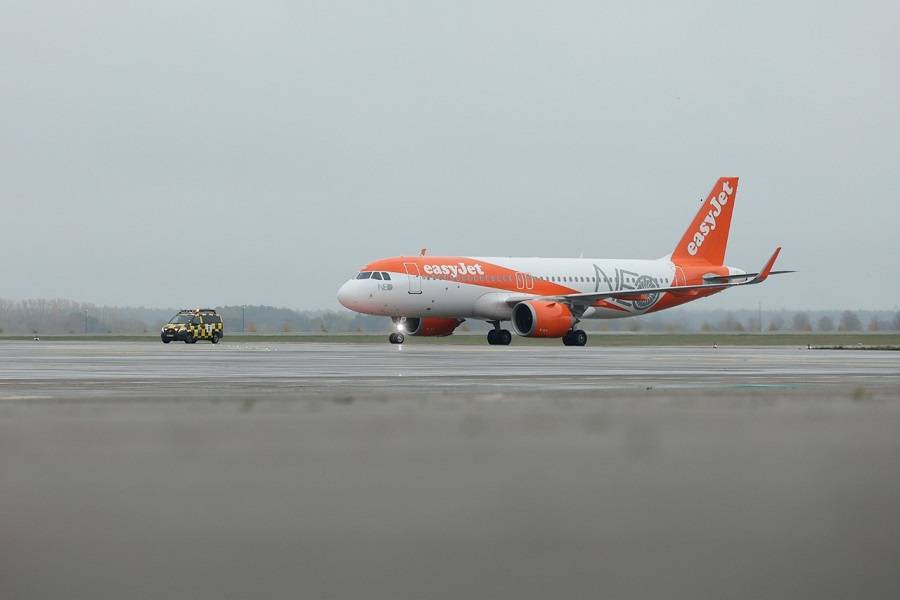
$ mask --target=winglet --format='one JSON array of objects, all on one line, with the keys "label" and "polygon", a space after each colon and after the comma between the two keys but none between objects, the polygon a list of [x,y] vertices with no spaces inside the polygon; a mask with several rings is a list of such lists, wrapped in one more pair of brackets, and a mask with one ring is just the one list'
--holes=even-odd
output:
[{"label": "winglet", "polygon": [[758,275],[754,279],[747,283],[759,283],[767,279],[781,250],[781,247],[777,247],[772,255],[760,271]]}]

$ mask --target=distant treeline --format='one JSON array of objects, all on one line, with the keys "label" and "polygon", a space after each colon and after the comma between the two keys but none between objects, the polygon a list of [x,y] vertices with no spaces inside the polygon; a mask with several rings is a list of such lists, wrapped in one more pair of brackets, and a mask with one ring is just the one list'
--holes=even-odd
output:
[{"label": "distant treeline", "polygon": [[[597,331],[692,332],[742,332],[815,331],[824,332],[847,331],[900,331],[900,311],[868,311],[860,310],[814,311],[698,310],[680,308],[635,318],[606,320],[589,320],[582,323],[585,329]],[[153,334],[178,311],[174,308],[120,307],[101,306],[61,299],[54,300],[36,299],[13,301],[0,299],[0,334],[12,335],[35,334]],[[217,309],[225,321],[226,332],[267,333],[334,333],[385,332],[392,326],[388,318],[361,315],[347,311],[303,311],[267,306],[224,306]],[[480,321],[471,321],[463,324],[458,331],[484,330],[490,326]]]}]

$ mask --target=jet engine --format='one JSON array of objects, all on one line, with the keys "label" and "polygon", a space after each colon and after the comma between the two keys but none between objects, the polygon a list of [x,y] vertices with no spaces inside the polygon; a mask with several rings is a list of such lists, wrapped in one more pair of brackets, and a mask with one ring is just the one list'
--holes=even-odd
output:
[{"label": "jet engine", "polygon": [[409,317],[401,319],[402,331],[410,335],[417,336],[450,336],[454,331],[463,321],[463,319],[436,317],[426,317],[418,318]]},{"label": "jet engine", "polygon": [[532,301],[519,302],[513,309],[512,322],[517,335],[528,337],[541,337],[556,338],[565,336],[575,323],[575,319],[568,307],[558,302],[546,301]]}]

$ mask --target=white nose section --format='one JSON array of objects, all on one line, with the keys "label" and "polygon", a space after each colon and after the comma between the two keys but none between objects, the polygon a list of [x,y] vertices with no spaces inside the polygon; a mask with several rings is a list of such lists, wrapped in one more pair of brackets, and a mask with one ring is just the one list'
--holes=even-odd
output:
[{"label": "white nose section", "polygon": [[337,298],[341,305],[349,309],[353,310],[352,303],[352,296],[351,291],[352,283],[356,280],[352,280],[344,283],[339,289],[337,293]]}]

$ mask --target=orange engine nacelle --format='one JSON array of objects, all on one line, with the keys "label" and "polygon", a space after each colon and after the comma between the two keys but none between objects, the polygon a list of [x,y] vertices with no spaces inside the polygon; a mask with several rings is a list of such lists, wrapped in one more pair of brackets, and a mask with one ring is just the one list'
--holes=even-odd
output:
[{"label": "orange engine nacelle", "polygon": [[464,320],[453,318],[434,317],[414,318],[407,317],[403,322],[404,330],[407,334],[415,336],[450,336],[454,331]]},{"label": "orange engine nacelle", "polygon": [[512,316],[512,322],[517,335],[528,337],[563,337],[574,325],[575,319],[568,307],[557,302],[539,301],[526,301],[515,305]]}]

